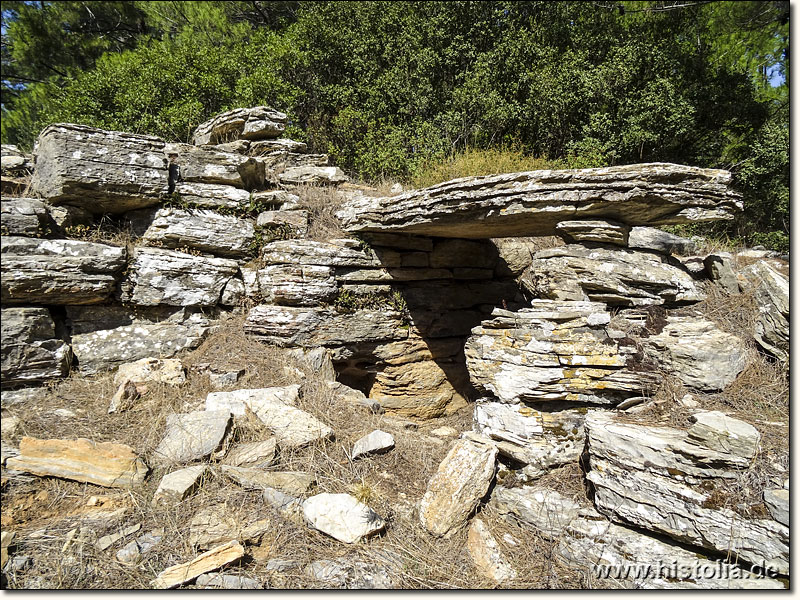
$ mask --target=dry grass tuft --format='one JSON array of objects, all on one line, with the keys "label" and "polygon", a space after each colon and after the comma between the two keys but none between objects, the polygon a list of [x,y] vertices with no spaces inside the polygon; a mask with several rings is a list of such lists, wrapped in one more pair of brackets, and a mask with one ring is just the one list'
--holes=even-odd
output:
[{"label": "dry grass tuft", "polygon": [[300,198],[299,208],[309,210],[309,229],[306,239],[318,241],[327,241],[333,239],[347,237],[347,232],[345,232],[335,214],[345,200],[345,196],[334,188],[323,186],[304,185],[293,190]]}]

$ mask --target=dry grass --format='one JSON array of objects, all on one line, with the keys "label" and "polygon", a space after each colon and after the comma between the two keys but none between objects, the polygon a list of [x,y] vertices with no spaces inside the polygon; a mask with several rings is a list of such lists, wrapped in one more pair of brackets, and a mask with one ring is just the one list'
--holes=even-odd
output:
[{"label": "dry grass", "polygon": [[335,214],[345,200],[345,196],[334,188],[323,186],[306,185],[297,187],[294,191],[300,198],[299,208],[309,210],[309,229],[306,239],[318,241],[326,241],[332,239],[347,237],[348,235],[342,227]]}]

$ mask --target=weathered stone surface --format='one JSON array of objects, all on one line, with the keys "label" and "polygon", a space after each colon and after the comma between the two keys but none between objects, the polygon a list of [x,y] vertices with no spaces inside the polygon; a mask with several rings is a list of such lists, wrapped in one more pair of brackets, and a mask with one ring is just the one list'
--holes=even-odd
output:
[{"label": "weathered stone surface", "polygon": [[151,582],[152,587],[156,589],[170,589],[192,580],[204,573],[214,570],[241,558],[244,556],[244,548],[239,542],[234,540],[214,548],[198,556],[193,560],[167,568],[158,575],[156,579]]},{"label": "weathered stone surface", "polygon": [[693,442],[714,450],[739,456],[746,460],[752,460],[758,452],[760,440],[760,433],[750,424],[717,411],[697,411],[689,418],[693,423],[687,431],[689,440]]},{"label": "weathered stone surface", "polygon": [[174,152],[178,154],[177,162],[180,166],[181,176],[185,182],[194,183],[229,185],[250,190],[256,188],[263,187],[265,180],[265,168],[262,161],[236,153],[227,152],[217,148],[192,146],[187,144],[170,144],[165,147],[165,152]]},{"label": "weathered stone surface", "polygon": [[464,524],[481,499],[486,493],[494,475],[497,450],[493,447],[461,439],[455,443],[429,482],[420,504],[419,516],[423,527],[433,534],[440,536],[446,535]]},{"label": "weathered stone surface", "polygon": [[218,144],[240,139],[253,140],[276,138],[280,136],[285,130],[287,119],[286,114],[265,106],[234,109],[220,114],[198,126],[194,133],[192,141],[194,145]]},{"label": "weathered stone surface", "polygon": [[231,419],[231,413],[226,410],[215,410],[213,411],[197,411],[186,414],[172,414],[167,416],[167,426],[165,434],[158,446],[154,451],[154,459],[156,463],[162,465],[189,462],[195,460],[200,460],[210,455],[219,447],[228,429]]},{"label": "weathered stone surface", "polygon": [[27,303],[63,305],[97,304],[106,301],[115,289],[117,280],[126,263],[126,252],[125,248],[96,243],[71,240],[49,240],[3,235],[0,239],[0,251],[2,255],[2,280],[0,284],[1,297],[3,305]]},{"label": "weathered stone surface", "polygon": [[623,247],[628,245],[628,238],[631,228],[623,223],[600,220],[575,220],[558,222],[555,227],[556,232],[567,240],[582,243],[599,243],[610,244]]},{"label": "weathered stone surface", "polygon": [[605,574],[606,578],[630,581],[634,588],[645,589],[781,589],[783,584],[768,577],[763,578],[752,576],[745,568],[706,559],[694,552],[613,523],[594,515],[576,517],[567,528],[567,535],[560,537],[557,553],[567,566],[584,570],[590,568],[596,576]]},{"label": "weathered stone surface", "polygon": [[126,279],[123,285],[123,301],[140,306],[152,306],[163,304],[174,306],[213,306],[219,303],[223,289],[228,281],[238,273],[238,264],[230,259],[202,257],[175,251],[150,248],[137,248]]},{"label": "weathered stone surface", "polygon": [[147,244],[168,248],[178,248],[185,247],[225,257],[242,257],[250,254],[255,237],[255,231],[252,221],[229,215],[223,215],[211,210],[182,210],[174,208],[163,208],[156,213],[154,219],[143,236],[143,241]]},{"label": "weathered stone surface", "polygon": [[105,550],[121,539],[135,533],[141,529],[141,522],[132,526],[122,529],[115,533],[104,536],[97,540],[95,546],[101,551]]},{"label": "weathered stone surface", "polygon": [[69,371],[71,355],[70,347],[56,336],[55,324],[47,308],[20,308],[3,308],[0,323],[0,371],[2,375],[2,388],[21,384],[40,383],[52,379],[66,376]]},{"label": "weathered stone surface", "polygon": [[474,328],[465,348],[467,365],[473,385],[484,394],[493,396],[506,403],[548,401],[556,400],[614,404],[627,397],[639,395],[656,381],[653,375],[629,368],[635,350],[610,338],[604,329],[611,318],[605,306],[597,302],[533,300],[531,308],[513,312],[495,308],[493,318]]},{"label": "weathered stone surface", "polygon": [[478,518],[474,518],[468,532],[467,549],[478,571],[485,577],[498,583],[502,583],[516,578],[517,574],[501,552],[495,539],[484,522]]},{"label": "weathered stone surface", "polygon": [[243,327],[245,332],[257,336],[267,342],[283,346],[302,346],[306,347],[333,346],[404,339],[408,337],[408,331],[400,328],[403,324],[402,315],[395,311],[383,311],[361,310],[348,314],[339,313],[332,309],[289,307],[266,305],[259,305],[250,310]]},{"label": "weathered stone surface", "polygon": [[10,172],[14,173],[29,170],[33,168],[33,163],[32,156],[22,152],[16,145],[2,144],[0,151],[0,169],[4,172]]},{"label": "weathered stone surface", "polygon": [[329,158],[327,154],[307,154],[277,150],[271,152],[260,154],[258,159],[264,166],[268,175],[279,174],[286,169],[300,167],[325,167],[329,166]]},{"label": "weathered stone surface", "polygon": [[277,210],[273,211],[266,211],[259,214],[256,223],[257,227],[272,228],[285,228],[291,231],[298,237],[303,237],[307,234],[309,225],[309,213],[305,210]]},{"label": "weathered stone surface", "polygon": [[26,198],[3,198],[0,204],[0,232],[4,235],[38,237],[50,233],[52,222],[46,206],[41,200]]},{"label": "weathered stone surface", "polygon": [[396,446],[394,438],[391,434],[378,430],[376,430],[361,438],[355,442],[351,456],[352,460],[372,454],[378,454],[387,452]]},{"label": "weathered stone surface", "polygon": [[79,207],[66,205],[58,206],[49,205],[47,209],[52,220],[58,229],[64,231],[71,227],[89,227],[93,225],[94,221],[94,215],[85,209]]},{"label": "weathered stone surface", "polygon": [[740,274],[744,280],[741,287],[744,292],[753,290],[754,296],[759,307],[759,315],[755,328],[755,337],[760,346],[780,360],[789,361],[789,313],[790,309],[789,298],[789,279],[765,261],[760,261],[743,269]]},{"label": "weathered stone surface", "polygon": [[300,201],[300,197],[285,190],[268,190],[253,192],[252,195],[253,205],[260,207],[264,210],[281,210],[286,211],[299,209]]},{"label": "weathered stone surface", "polygon": [[108,414],[129,410],[141,396],[146,386],[142,385],[138,386],[133,381],[127,380],[119,385],[109,404]]},{"label": "weathered stone surface", "polygon": [[327,534],[344,543],[354,543],[385,528],[385,523],[383,519],[366,505],[348,494],[336,494],[324,493],[310,497],[303,502],[303,512],[306,519],[312,527]]},{"label": "weathered stone surface", "polygon": [[739,293],[739,287],[736,275],[733,257],[730,253],[724,252],[718,252],[705,256],[704,263],[707,272],[711,280],[715,282],[725,290],[732,294]]},{"label": "weathered stone surface", "polygon": [[261,257],[266,265],[311,265],[345,267],[369,267],[378,269],[384,266],[375,251],[359,247],[357,240],[343,239],[336,239],[328,242],[321,242],[309,240],[286,240],[278,241],[267,244],[263,247]]},{"label": "weathered stone surface", "polygon": [[572,520],[577,517],[582,506],[578,503],[565,497],[553,490],[545,488],[538,489],[529,487],[515,488],[496,487],[492,494],[491,503],[499,513],[530,525],[540,534],[550,539],[555,539],[559,538]]},{"label": "weathered stone surface", "polygon": [[780,523],[789,527],[790,507],[790,489],[767,489],[763,493],[764,502],[773,518]]},{"label": "weathered stone surface", "polygon": [[93,374],[112,369],[121,364],[153,357],[170,358],[185,349],[193,349],[201,343],[210,328],[210,320],[199,312],[184,318],[184,311],[178,310],[171,316],[161,319],[138,314],[118,306],[96,308],[67,307],[68,320],[72,328],[72,351],[77,358],[79,371],[84,374]]},{"label": "weathered stone surface", "polygon": [[250,142],[247,151],[249,155],[257,156],[277,151],[281,151],[299,153],[304,153],[307,149],[307,144],[286,138],[262,140]]},{"label": "weathered stone surface", "polygon": [[664,255],[621,248],[599,247],[590,248],[574,244],[540,251],[534,254],[531,266],[522,276],[522,283],[534,296],[560,300],[592,300],[612,305],[633,306],[697,302],[705,298],[690,275],[678,263],[674,264]]},{"label": "weathered stone surface", "polygon": [[179,359],[161,359],[149,357],[130,363],[121,364],[113,380],[116,386],[126,381],[141,383],[153,382],[174,385],[182,385],[186,380],[183,365]]},{"label": "weathered stone surface", "polygon": [[53,439],[45,440],[28,437],[23,437],[19,445],[20,455],[6,460],[7,468],[43,476],[52,476],[114,488],[131,488],[142,483],[148,471],[147,467],[129,446],[107,442],[96,443],[86,439],[68,440]]},{"label": "weathered stone surface", "polygon": [[240,467],[225,465],[221,465],[221,472],[235,481],[244,488],[261,490],[274,489],[295,496],[305,496],[316,483],[315,475],[307,472],[291,471],[265,471],[256,468]]},{"label": "weathered stone surface", "polygon": [[507,404],[481,399],[476,402],[474,413],[474,423],[476,431],[497,441],[496,446],[500,454],[524,464],[523,473],[530,478],[540,477],[550,469],[566,464],[577,462],[583,449],[585,436],[583,423],[584,417],[581,411],[574,409],[569,409],[558,411],[538,411],[524,404]]},{"label": "weathered stone surface", "polygon": [[146,533],[132,541],[125,546],[116,553],[116,559],[125,564],[134,565],[141,559],[143,555],[151,551],[162,539],[164,535],[163,529],[157,529]]},{"label": "weathered stone surface", "polygon": [[317,306],[328,303],[336,296],[338,288],[332,267],[312,265],[271,265],[257,271],[257,280],[260,297],[266,301],[281,305],[300,306]]},{"label": "weathered stone surface", "polygon": [[491,240],[497,249],[499,260],[496,269],[496,275],[504,277],[516,277],[523,273],[531,264],[533,255],[541,248],[540,244],[536,243],[534,238],[498,238]]},{"label": "weathered stone surface", "polygon": [[162,194],[166,193],[168,181],[167,164],[163,141],[156,137],[103,130],[76,124],[54,124],[44,129],[39,136],[34,151],[36,162],[32,183],[32,190],[52,204],[69,204],[83,208],[95,214],[108,213],[116,214],[157,204]]},{"label": "weathered stone surface", "polygon": [[196,487],[208,468],[207,465],[194,465],[170,473],[163,476],[152,500],[152,505],[163,504],[171,504],[180,502],[190,495]]},{"label": "weathered stone surface", "polygon": [[289,167],[279,174],[278,178],[281,184],[288,185],[336,185],[350,180],[339,167],[323,166],[300,166],[298,167]]},{"label": "weathered stone surface", "polygon": [[198,208],[219,209],[226,209],[230,210],[245,209],[249,206],[251,195],[249,191],[228,185],[196,183],[192,182],[177,183],[175,190],[182,202]]},{"label": "weathered stone surface", "polygon": [[297,397],[298,385],[285,388],[270,388],[210,393],[206,400],[206,410],[225,409],[238,416],[245,413],[245,407],[252,411],[273,433],[280,447],[299,447],[318,440],[322,440],[332,436],[333,430],[325,424],[308,413],[290,405]]},{"label": "weathered stone surface", "polygon": [[683,255],[692,254],[697,251],[697,245],[691,240],[650,227],[632,227],[628,239],[628,246],[632,248],[651,250],[666,254],[670,254],[674,253]]},{"label": "weathered stone surface", "polygon": [[262,589],[263,587],[257,580],[242,576],[238,576],[215,573],[211,574],[206,573],[199,576],[196,581],[196,585],[202,588],[209,589]]},{"label": "weathered stone surface", "polygon": [[223,462],[224,464],[234,466],[258,468],[264,468],[269,466],[274,462],[276,453],[276,441],[273,437],[267,440],[254,442],[238,444],[231,449],[226,456]]},{"label": "weathered stone surface", "polygon": [[631,225],[657,225],[728,219],[742,209],[740,197],[729,188],[730,172],[662,163],[653,163],[593,169],[553,171],[549,170],[464,178],[386,198],[361,197],[349,200],[338,214],[348,230],[356,232],[402,232],[445,237],[477,238],[554,235],[557,222],[580,219],[611,219]]},{"label": "weathered stone surface", "polygon": [[213,504],[202,509],[193,517],[189,525],[189,543],[201,549],[205,549],[221,543],[237,540],[247,543],[257,542],[260,537],[275,526],[271,519],[260,519],[256,521],[246,520],[242,515],[232,511],[230,505],[222,504]]},{"label": "weathered stone surface", "polygon": [[700,317],[684,317],[668,316],[662,332],[643,339],[644,353],[663,369],[674,374],[687,386],[702,391],[719,391],[734,381],[738,375],[748,365],[748,354],[745,342],[739,337],[722,331],[712,322]]},{"label": "weathered stone surface", "polygon": [[737,454],[715,450],[683,431],[662,427],[653,427],[619,422],[611,415],[594,410],[585,418],[591,469],[587,476],[594,486],[596,507],[613,521],[632,525],[666,535],[682,542],[723,554],[729,553],[754,564],[764,564],[784,574],[788,574],[789,527],[770,519],[747,519],[727,508],[715,508],[711,500],[715,485],[725,487],[725,480],[737,479],[739,470],[747,467],[750,461]]},{"label": "weathered stone surface", "polygon": [[386,589],[392,589],[396,587],[391,573],[386,566],[347,558],[333,560],[320,560],[310,563],[306,570],[310,575],[327,586],[338,589],[355,589],[359,590]]}]

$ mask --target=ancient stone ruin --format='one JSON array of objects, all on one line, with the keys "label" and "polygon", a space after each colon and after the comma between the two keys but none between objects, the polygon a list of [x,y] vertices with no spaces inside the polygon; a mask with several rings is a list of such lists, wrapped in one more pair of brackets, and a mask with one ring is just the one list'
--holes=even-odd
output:
[{"label": "ancient stone ruin", "polygon": [[[753,291],[761,312],[751,336],[777,361],[788,361],[788,279],[782,261],[765,256],[737,272],[729,254],[694,255],[691,242],[653,227],[731,218],[742,206],[728,172],[670,164],[645,164],[593,169],[515,173],[467,178],[383,197],[353,183],[323,155],[308,154],[304,144],[284,138],[286,116],[266,106],[225,112],[197,128],[192,144],[169,144],[158,138],[67,124],[51,125],[40,134],[33,157],[14,160],[14,169],[33,162],[29,195],[2,200],[2,388],[8,397],[77,373],[88,377],[137,362],[155,370],[199,345],[228,313],[245,312],[244,332],[266,344],[294,350],[332,368],[330,376],[370,410],[421,421],[472,409],[475,425],[457,440],[419,501],[419,523],[435,537],[469,526],[469,552],[478,567],[500,584],[516,576],[475,511],[491,493],[490,505],[557,542],[560,560],[619,566],[647,559],[713,565],[717,558],[765,568],[769,577],[656,576],[643,587],[784,587],[776,577],[788,575],[788,484],[767,484],[764,514],[757,518],[713,505],[714,491],[735,481],[759,453],[760,432],[754,425],[685,400],[693,423],[687,428],[636,423],[635,414],[653,404],[652,395],[668,374],[696,392],[722,391],[747,367],[749,349],[739,337],[693,311],[711,285]],[[203,411],[174,416],[155,455],[159,464],[188,466],[160,484],[154,503],[184,498],[224,439],[230,420],[250,409],[277,434],[270,445],[301,445],[335,435],[327,425],[292,407],[298,390],[277,389],[211,393]],[[3,460],[7,469],[123,487],[139,485],[148,467],[129,452],[78,439],[78,443],[26,439]],[[384,527],[383,518],[349,495],[318,494],[296,505],[292,515],[349,544]],[[308,239],[310,215],[299,197],[308,186],[342,200],[336,215],[344,232],[328,240]],[[534,485],[552,468],[581,463],[590,492],[580,504]],[[188,567],[192,578],[163,572],[153,586],[172,588],[243,555],[238,542],[206,552]],[[265,484],[260,445],[225,459],[228,476],[286,490],[287,482]],[[105,220],[132,233],[126,246],[71,238]],[[124,410],[143,378],[121,376],[113,410]],[[514,470],[527,487],[506,487],[496,480],[497,467]],[[331,517],[364,513],[376,527],[360,530]],[[182,177],[169,195],[169,154],[176,154]],[[292,475],[293,494],[302,498],[312,484]],[[358,454],[386,452],[394,443],[373,447],[367,439]],[[530,236],[555,236],[564,241],[542,248]],[[194,445],[180,441],[186,430],[198,431]]]}]

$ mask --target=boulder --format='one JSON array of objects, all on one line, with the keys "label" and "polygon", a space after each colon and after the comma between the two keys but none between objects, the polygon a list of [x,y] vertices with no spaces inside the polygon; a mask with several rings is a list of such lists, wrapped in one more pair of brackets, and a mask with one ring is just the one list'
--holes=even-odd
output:
[{"label": "boulder", "polygon": [[690,418],[692,424],[687,431],[689,441],[720,452],[732,454],[749,461],[755,457],[759,450],[760,436],[759,432],[750,424],[717,411],[697,411]]},{"label": "boulder", "polygon": [[288,168],[303,167],[309,166],[318,167],[324,167],[329,165],[329,158],[327,154],[311,154],[291,152],[283,150],[276,150],[274,151],[260,154],[258,160],[262,162],[268,174],[279,173]]},{"label": "boulder", "polygon": [[182,210],[174,208],[163,208],[158,211],[143,236],[143,243],[166,248],[188,248],[224,257],[239,258],[252,253],[255,239],[255,231],[252,221],[229,215],[223,215],[211,210]]},{"label": "boulder", "polygon": [[44,202],[36,199],[26,198],[3,198],[0,204],[0,232],[4,235],[35,237],[41,237],[53,232],[55,228]]},{"label": "boulder", "polygon": [[262,250],[261,257],[265,265],[310,265],[344,267],[368,267],[378,269],[384,265],[375,251],[361,246],[356,239],[335,239],[327,242],[321,242],[309,240],[288,240],[276,241],[265,245]]},{"label": "boulder", "polygon": [[505,403],[563,401],[615,404],[627,397],[639,395],[659,380],[655,375],[635,367],[635,348],[609,337],[605,327],[611,320],[604,304],[596,302],[533,300],[530,308],[514,312],[496,308],[492,313],[493,318],[474,328],[465,348],[466,360],[471,382],[479,392]]},{"label": "boulder", "polygon": [[0,147],[0,170],[5,173],[19,173],[27,171],[33,168],[33,163],[32,156],[21,151],[16,145],[4,144]]},{"label": "boulder", "polygon": [[198,126],[193,135],[192,143],[196,145],[218,144],[241,139],[254,140],[277,138],[286,130],[287,115],[264,105],[250,108],[238,108],[217,115]]},{"label": "boulder", "polygon": [[610,244],[623,247],[628,246],[628,239],[631,228],[623,223],[600,220],[576,220],[572,221],[563,221],[556,224],[555,231],[568,242]]},{"label": "boulder", "polygon": [[178,309],[170,315],[157,311],[153,314],[131,310],[118,306],[102,306],[92,310],[87,307],[67,307],[68,324],[71,328],[72,351],[78,362],[78,368],[82,374],[89,375],[112,369],[124,363],[157,357],[167,360],[183,350],[194,349],[202,342],[211,325],[209,319],[200,313],[186,315],[186,311]]},{"label": "boulder", "polygon": [[497,249],[499,259],[496,274],[499,276],[516,277],[523,273],[530,265],[534,254],[540,249],[540,245],[533,240],[536,238],[499,238],[491,240]]},{"label": "boulder", "polygon": [[581,219],[608,219],[632,225],[659,225],[730,219],[742,208],[740,196],[729,188],[731,174],[727,171],[660,163],[654,163],[591,169],[552,171],[548,170],[462,178],[423,189],[383,198],[363,196],[349,200],[337,214],[350,232],[401,232],[444,237],[477,238],[555,235],[555,225],[561,221]]},{"label": "boulder", "polygon": [[419,515],[422,526],[431,533],[438,536],[446,535],[463,525],[485,495],[494,476],[497,451],[493,446],[479,444],[462,438],[455,443],[428,483],[426,491],[420,503]]},{"label": "boulder", "polygon": [[56,336],[56,327],[48,309],[44,308],[3,308],[0,323],[0,371],[2,375],[2,388],[23,384],[42,383],[49,380],[66,376],[69,372],[71,357],[70,346]]},{"label": "boulder", "polygon": [[499,584],[516,578],[517,574],[501,552],[495,539],[484,522],[478,518],[474,518],[469,529],[467,541],[467,549],[478,571],[485,577]]},{"label": "boulder", "polygon": [[154,589],[170,589],[197,578],[201,574],[217,569],[243,557],[245,553],[242,545],[238,541],[233,540],[208,551],[187,562],[170,567],[162,571],[150,584]]},{"label": "boulder", "polygon": [[299,209],[301,201],[299,196],[284,190],[269,190],[265,191],[257,191],[252,193],[252,198],[253,206],[261,210],[278,210],[287,211]]},{"label": "boulder", "polygon": [[722,331],[712,322],[700,317],[689,317],[669,316],[661,332],[643,339],[644,353],[664,370],[673,374],[687,386],[700,391],[720,391],[735,380],[748,364],[748,353],[746,344],[740,337]]},{"label": "boulder", "polygon": [[384,520],[366,505],[348,494],[337,494],[323,493],[311,497],[303,502],[303,514],[310,525],[316,529],[344,543],[355,543],[368,536],[382,530],[385,526]]},{"label": "boulder", "polygon": [[152,500],[152,505],[165,504],[167,505],[179,503],[186,498],[192,493],[207,470],[207,465],[194,465],[181,469],[177,470],[163,476],[160,482]]},{"label": "boulder", "polygon": [[[740,455],[742,445],[733,447],[734,452],[717,450],[720,442],[705,429],[694,436],[681,430],[620,422],[615,416],[592,410],[586,417],[587,445],[591,468],[587,475],[594,488],[594,501],[597,509],[613,521],[666,535],[680,542],[722,554],[738,556],[741,560],[771,568],[782,574],[788,574],[789,528],[774,520],[745,518],[725,506],[726,489],[750,463],[750,458]],[[734,431],[747,428],[743,425],[735,425]],[[723,436],[732,441],[731,431]]]},{"label": "boulder", "polygon": [[235,416],[244,416],[248,409],[256,414],[263,407],[267,408],[275,403],[293,406],[298,402],[300,385],[294,385],[252,389],[242,389],[224,392],[212,392],[207,395],[205,403],[205,410],[227,410]]},{"label": "boulder", "polygon": [[765,350],[780,360],[789,361],[789,340],[789,279],[765,261],[759,261],[743,269],[740,274],[743,280],[741,286],[743,292],[752,291],[759,308],[759,314],[754,333],[757,342]]},{"label": "boulder", "polygon": [[604,247],[589,247],[574,244],[540,251],[534,254],[531,265],[522,276],[521,283],[535,297],[557,300],[589,300],[620,306],[635,306],[686,303],[698,302],[704,298],[690,274],[677,262],[659,254],[622,248]]},{"label": "boulder", "polygon": [[148,471],[147,465],[134,453],[133,449],[126,445],[107,442],[95,442],[82,438],[75,440],[52,439],[46,440],[27,437],[23,437],[19,446],[20,455],[6,460],[7,468],[41,476],[52,476],[114,488],[129,488],[137,486],[143,482]]},{"label": "boulder", "polygon": [[688,255],[697,252],[697,246],[694,241],[651,227],[632,227],[628,239],[628,247],[649,250],[666,254],[674,254]]},{"label": "boulder", "polygon": [[184,182],[194,183],[228,185],[249,190],[256,189],[263,187],[265,182],[265,166],[261,160],[236,153],[228,152],[208,146],[201,147],[185,144],[170,144],[165,148],[165,152],[174,152],[178,154],[177,161],[180,167],[181,176]]},{"label": "boulder", "polygon": [[135,253],[123,286],[122,301],[128,303],[140,306],[168,305],[185,307],[192,306],[213,306],[219,303],[224,288],[228,281],[238,273],[238,264],[230,259],[202,257],[175,251],[152,248],[138,248]]},{"label": "boulder", "polygon": [[372,454],[379,454],[387,452],[396,446],[394,438],[391,434],[378,430],[376,430],[361,438],[355,442],[351,455],[352,460]]},{"label": "boulder", "polygon": [[179,463],[185,463],[206,458],[219,448],[230,425],[231,415],[228,410],[218,410],[214,411],[197,411],[186,414],[172,414],[167,416],[166,430],[164,436],[152,456],[157,465],[167,465]]},{"label": "boulder", "polygon": [[287,168],[277,176],[282,185],[335,185],[349,181],[349,179],[339,167],[331,166],[301,166]]},{"label": "boulder", "polygon": [[74,240],[50,240],[11,236],[1,236],[0,241],[0,251],[2,255],[2,280],[0,284],[1,298],[4,305],[26,303],[64,305],[98,304],[106,301],[115,290],[118,279],[126,264],[126,248]]},{"label": "boulder", "polygon": [[708,558],[663,539],[658,539],[590,514],[572,519],[566,530],[566,534],[559,539],[557,554],[566,566],[585,572],[589,567],[593,576],[607,580],[615,580],[619,583],[627,582],[631,588],[643,589],[781,589],[783,584],[768,577],[759,577],[748,572],[745,567]]},{"label": "boulder", "polygon": [[164,142],[157,137],[103,130],[76,124],[54,124],[44,129],[39,136],[34,149],[36,165],[31,185],[34,193],[55,205],[67,204],[83,208],[95,214],[117,214],[157,204],[168,187],[167,157],[164,151]]}]

